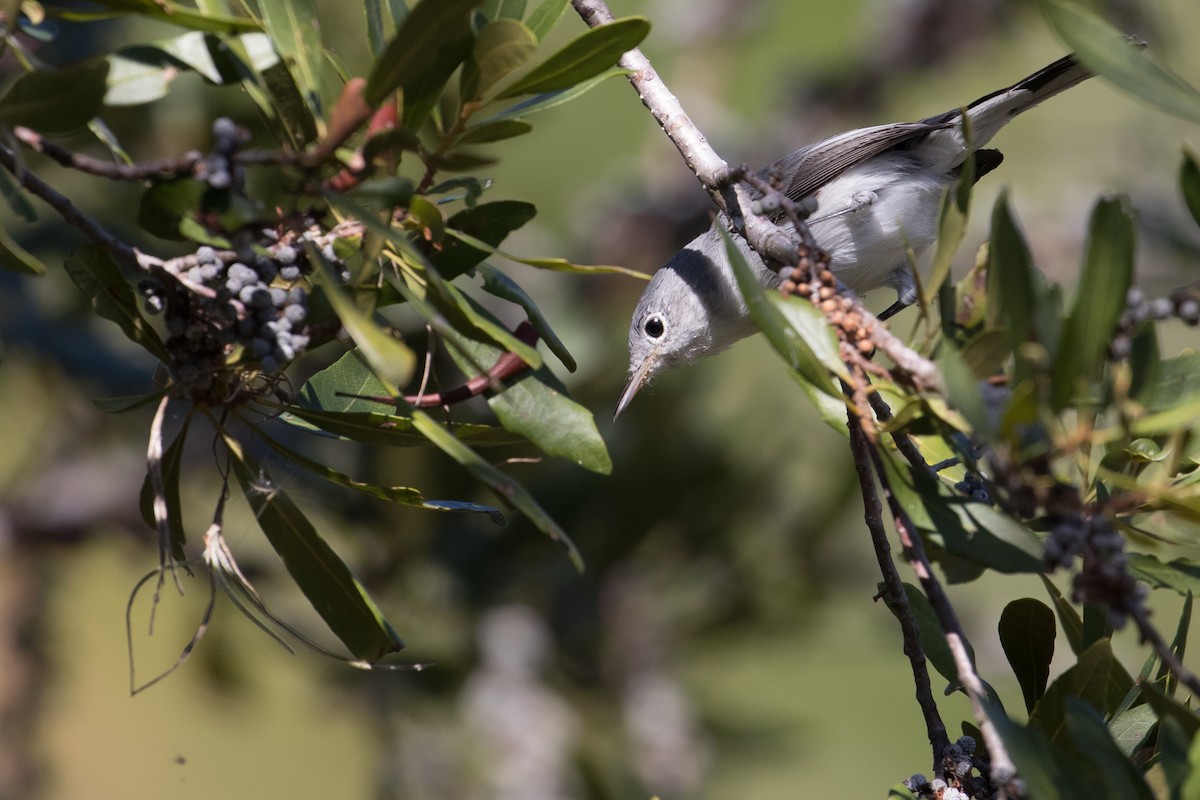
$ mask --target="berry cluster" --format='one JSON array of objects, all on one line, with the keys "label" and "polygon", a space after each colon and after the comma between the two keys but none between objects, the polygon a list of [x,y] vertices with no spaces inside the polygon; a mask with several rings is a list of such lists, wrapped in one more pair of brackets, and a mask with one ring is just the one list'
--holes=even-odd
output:
[{"label": "berry cluster", "polygon": [[940,771],[945,777],[937,777],[931,781],[923,774],[915,774],[903,781],[904,786],[919,797],[928,797],[937,800],[967,800],[973,796],[988,795],[987,779],[980,777],[972,777],[972,770],[979,770],[982,776],[987,774],[989,762],[985,754],[976,755],[976,740],[967,734],[944,748]]},{"label": "berry cluster", "polygon": [[1121,628],[1127,618],[1141,607],[1147,590],[1129,574],[1125,542],[1109,517],[1101,510],[1084,503],[1078,489],[1055,478],[1052,474],[1048,457],[1044,455],[1027,461],[1023,469],[1015,470],[996,460],[996,483],[1003,491],[1004,506],[1017,516],[1028,519],[1042,511],[1042,527],[1049,531],[1044,546],[1043,561],[1048,572],[1071,567],[1078,556],[1081,560],[1080,570],[1072,582],[1072,599],[1102,606],[1108,610],[1110,626]]},{"label": "berry cluster", "polygon": [[259,254],[248,249],[240,253],[218,251],[208,246],[199,247],[195,253],[172,262],[175,279],[151,277],[138,284],[148,314],[163,314],[170,360],[168,367],[175,390],[182,396],[228,399],[240,389],[244,381],[230,378],[247,373],[248,365],[258,374],[272,375],[302,352],[311,341],[306,326],[308,289],[303,277],[312,270],[302,252],[290,244],[276,244]]},{"label": "berry cluster", "polygon": [[1137,329],[1147,320],[1162,321],[1174,316],[1190,326],[1200,325],[1200,295],[1193,289],[1176,291],[1170,297],[1148,298],[1139,287],[1134,286],[1128,290],[1125,308],[1109,347],[1110,358],[1115,361],[1126,361],[1132,354],[1132,338]]},{"label": "berry cluster", "polygon": [[829,267],[828,258],[821,252],[814,263],[802,245],[800,258],[796,267],[786,267],[779,272],[781,283],[779,289],[785,295],[799,295],[811,299],[834,325],[840,328],[848,339],[863,355],[869,355],[875,349],[871,339],[871,332],[862,313],[857,310],[853,299],[840,291],[837,278]]},{"label": "berry cluster", "polygon": [[213,188],[218,190],[239,189],[243,186],[245,177],[243,166],[235,161],[233,157],[237,150],[249,141],[250,134],[227,117],[219,117],[212,124],[213,144],[213,151],[197,165],[196,176]]}]

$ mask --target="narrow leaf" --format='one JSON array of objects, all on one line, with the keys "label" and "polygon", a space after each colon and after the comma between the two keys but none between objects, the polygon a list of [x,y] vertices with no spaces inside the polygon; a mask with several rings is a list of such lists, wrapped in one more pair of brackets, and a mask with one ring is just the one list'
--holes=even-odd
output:
[{"label": "narrow leaf", "polygon": [[578,570],[583,571],[582,556],[565,532],[540,506],[522,486],[488,463],[425,413],[420,411],[413,411],[413,426],[436,446],[458,463],[466,468],[472,475],[490,488],[497,496],[510,503],[523,514],[540,530],[554,540],[564,545],[572,562]]},{"label": "narrow leaf", "polygon": [[[405,103],[409,103],[410,88],[418,84],[450,43],[455,50],[465,33],[469,35],[469,14],[484,0],[438,0],[419,3],[400,24],[398,32],[376,61],[369,77],[365,97],[369,105],[378,105],[390,94],[398,89],[405,89]],[[448,79],[453,69],[449,69],[442,80]],[[462,58],[470,53],[468,37],[468,47]]]},{"label": "narrow leaf", "polygon": [[18,79],[0,100],[0,122],[10,126],[25,125],[44,133],[66,132],[83,126],[99,113],[107,89],[106,82],[109,66],[108,61],[102,60],[86,62],[61,69],[31,72]]},{"label": "narrow leaf", "polygon": [[1056,612],[1072,651],[1077,657],[1081,655],[1084,649],[1083,642],[1083,623],[1075,609],[1045,574],[1039,575],[1054,603]]},{"label": "narrow leaf", "polygon": [[1200,121],[1200,91],[1160,64],[1146,51],[1131,44],[1125,35],[1076,3],[1065,0],[1041,0],[1042,11],[1057,33],[1086,66],[1140,100],[1183,118]]},{"label": "narrow leaf", "polygon": [[258,484],[263,468],[234,441],[226,437],[235,473],[259,525],[294,581],[330,629],[357,658],[370,662],[402,649],[404,645],[361,584],[355,579],[346,565],[317,532],[300,510],[280,488],[272,486],[266,492]]},{"label": "narrow leaf", "polygon": [[0,226],[0,268],[11,271],[40,275],[46,273],[46,267],[41,261],[18,244],[9,234],[6,226]]},{"label": "narrow leaf", "polygon": [[82,245],[74,250],[64,263],[64,269],[75,283],[91,300],[93,308],[98,316],[117,323],[127,337],[164,362],[169,362],[169,356],[159,336],[141,315],[138,309],[134,291],[127,281],[120,267],[108,251],[97,245]]},{"label": "narrow leaf", "polygon": [[1097,203],[1091,219],[1087,252],[1074,303],[1060,340],[1052,378],[1055,409],[1065,408],[1080,387],[1080,383],[1095,378],[1103,365],[1117,323],[1126,306],[1126,295],[1132,280],[1134,241],[1134,220],[1123,198],[1108,198]]},{"label": "narrow leaf", "polygon": [[489,23],[480,30],[475,40],[472,52],[472,59],[478,71],[477,96],[484,94],[495,84],[526,64],[536,50],[537,40],[533,33],[518,19],[498,19]]},{"label": "narrow leaf", "polygon": [[476,272],[483,277],[483,289],[490,294],[518,305],[524,309],[530,322],[541,338],[569,371],[574,372],[578,366],[564,344],[551,328],[549,323],[532,298],[514,281],[507,275],[484,261],[476,267]]},{"label": "narrow leaf", "polygon": [[778,308],[767,300],[765,290],[750,267],[742,250],[740,241],[736,242],[722,226],[718,225],[717,230],[723,239],[727,256],[732,266],[738,286],[746,302],[751,318],[790,369],[800,374],[805,381],[825,393],[840,398],[840,394],[827,369],[809,346],[803,336],[791,325]]},{"label": "narrow leaf", "polygon": [[[522,435],[548,455],[567,459],[586,469],[601,474],[610,474],[612,464],[604,442],[597,429],[592,413],[569,397],[565,390],[546,368],[522,376],[488,398],[489,406],[506,429]],[[453,343],[453,350],[463,350],[474,363],[494,363],[502,353],[499,349],[460,337]],[[459,368],[469,374],[472,370],[467,360],[458,360]]]},{"label": "narrow leaf", "polygon": [[1104,787],[1105,795],[1112,800],[1153,800],[1153,795],[1140,773],[1124,755],[1114,741],[1104,722],[1091,707],[1077,698],[1065,697],[1066,725],[1072,746],[1085,756],[1094,766],[1096,773]]},{"label": "narrow leaf", "polygon": [[416,364],[416,355],[405,345],[378,326],[370,317],[359,309],[334,277],[320,252],[309,243],[306,248],[310,262],[317,266],[317,280],[345,328],[390,394],[397,395],[399,391],[412,377]]},{"label": "narrow leaf", "polygon": [[589,79],[614,66],[624,53],[636,47],[649,34],[650,22],[642,17],[626,17],[588,30],[562,48],[500,94],[498,100],[529,94],[545,93],[569,88]]},{"label": "narrow leaf", "polygon": [[1195,154],[1189,150],[1185,150],[1180,170],[1180,184],[1185,204],[1196,223],[1200,225],[1200,165],[1197,161]]},{"label": "narrow leaf", "polygon": [[549,32],[560,18],[568,5],[569,0],[543,0],[539,6],[530,14],[526,22],[529,28],[539,41],[544,39]]},{"label": "narrow leaf", "polygon": [[296,84],[314,116],[322,117],[326,111],[321,94],[321,69],[324,59],[314,0],[258,0],[266,30],[292,74]]},{"label": "narrow leaf", "polygon": [[1006,330],[1011,347],[1015,349],[1030,338],[1035,311],[1035,297],[1031,258],[1023,237],[1016,225],[1009,208],[1007,192],[1002,192],[994,207],[991,224],[991,238],[989,246],[988,281],[988,320],[990,328],[1002,328]]}]

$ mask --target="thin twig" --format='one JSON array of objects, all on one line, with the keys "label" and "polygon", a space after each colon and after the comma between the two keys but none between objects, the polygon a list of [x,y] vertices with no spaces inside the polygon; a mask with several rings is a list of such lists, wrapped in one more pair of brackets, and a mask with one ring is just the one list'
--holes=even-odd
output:
[{"label": "thin twig", "polygon": [[[904,553],[935,613],[952,654],[959,680],[966,692],[990,756],[992,781],[1000,792],[999,797],[1007,797],[1007,783],[1016,776],[1016,769],[984,706],[985,690],[967,649],[965,636],[955,610],[934,572],[920,536],[892,490],[879,451],[873,447],[867,449],[896,527]],[[850,427],[861,425],[860,421],[851,417]]]},{"label": "thin twig", "polygon": [[933,768],[936,773],[942,760],[942,754],[949,741],[945,725],[940,716],[932,691],[925,653],[920,642],[918,626],[913,616],[911,606],[892,557],[886,533],[882,521],[882,508],[871,473],[870,444],[856,415],[852,411],[847,414],[851,449],[864,503],[864,514],[883,579],[884,593],[900,624],[905,652],[909,659],[915,684],[915,695],[924,717],[928,736],[933,752]]},{"label": "thin twig", "polygon": [[94,242],[105,248],[117,258],[135,266],[141,267],[137,251],[111,234],[98,222],[75,206],[71,201],[33,173],[27,170],[10,149],[0,145],[0,164],[10,172],[21,186],[50,205],[66,222],[77,229]]},{"label": "thin twig", "polygon": [[[194,175],[198,166],[207,157],[198,151],[190,151],[174,158],[152,160],[130,164],[109,161],[73,152],[46,138],[39,132],[23,126],[18,126],[13,129],[14,136],[25,145],[65,167],[95,176],[124,181],[165,180]],[[304,155],[288,151],[237,151],[230,157],[233,162],[245,165],[282,165],[295,164],[304,160]]]},{"label": "thin twig", "polygon": [[1184,665],[1158,631],[1149,621],[1147,609],[1143,603],[1139,602],[1134,604],[1134,609],[1129,613],[1136,625],[1142,640],[1149,642],[1159,657],[1175,677],[1190,689],[1194,695],[1200,696],[1200,678]]}]

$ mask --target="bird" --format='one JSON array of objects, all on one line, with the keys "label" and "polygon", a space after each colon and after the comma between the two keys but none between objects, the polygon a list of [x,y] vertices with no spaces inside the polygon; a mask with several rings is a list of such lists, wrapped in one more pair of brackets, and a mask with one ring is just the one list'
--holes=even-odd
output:
[{"label": "bird", "polygon": [[[783,191],[791,200],[817,203],[807,222],[817,245],[829,256],[832,271],[845,287],[859,294],[887,285],[897,292],[897,301],[879,316],[884,319],[916,301],[918,288],[911,270],[912,254],[919,258],[936,239],[942,193],[958,181],[964,164],[973,157],[976,180],[997,167],[1004,156],[996,150],[982,149],[1001,128],[1021,113],[1091,77],[1093,73],[1071,53],[1017,82],[977,99],[964,109],[958,108],[914,122],[884,124],[847,131],[795,150],[759,173],[781,179]],[[644,386],[663,371],[718,353],[756,330],[729,263],[722,229],[731,230],[727,220],[720,214],[706,232],[695,238],[654,274],[636,305],[629,328],[629,377],[614,414],[615,421]],[[729,234],[764,287],[777,285],[779,279],[739,234]]]}]

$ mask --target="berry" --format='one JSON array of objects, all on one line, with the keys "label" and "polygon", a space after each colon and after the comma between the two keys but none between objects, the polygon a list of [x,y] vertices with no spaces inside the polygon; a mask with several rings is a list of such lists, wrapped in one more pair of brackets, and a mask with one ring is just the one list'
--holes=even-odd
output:
[{"label": "berry", "polygon": [[297,259],[297,252],[294,247],[286,244],[275,249],[274,253],[274,257],[277,262],[282,265],[291,265],[295,263]]}]

